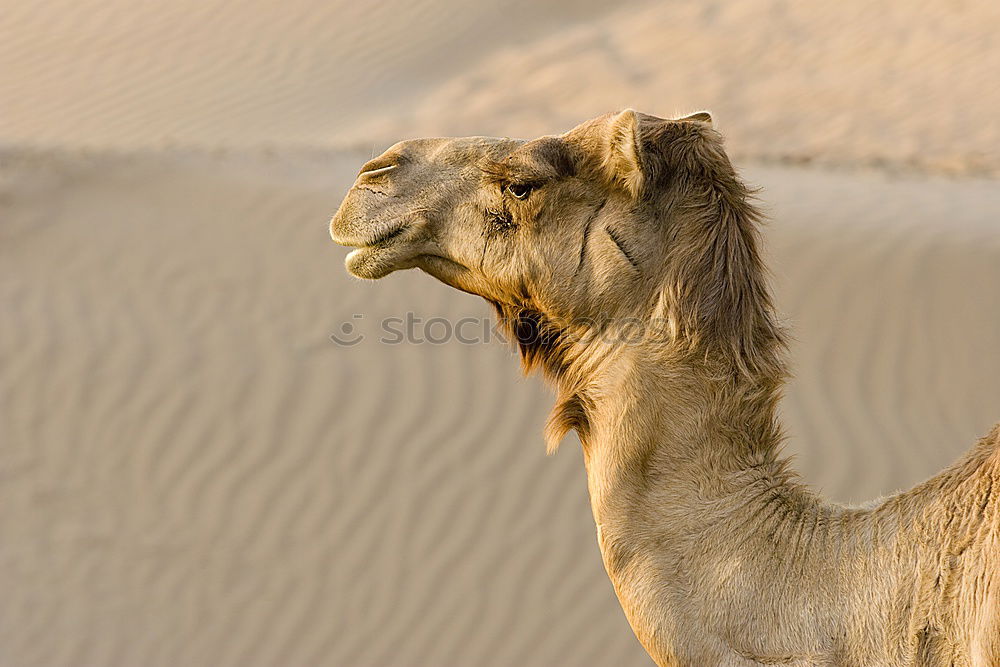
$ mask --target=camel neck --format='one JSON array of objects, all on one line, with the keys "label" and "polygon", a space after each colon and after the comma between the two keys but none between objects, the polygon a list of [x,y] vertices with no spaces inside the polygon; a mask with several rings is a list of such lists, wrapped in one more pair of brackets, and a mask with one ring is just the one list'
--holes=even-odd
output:
[{"label": "camel neck", "polygon": [[602,524],[620,512],[637,510],[641,505],[654,503],[642,510],[652,516],[675,509],[691,516],[699,504],[723,502],[743,492],[749,482],[760,478],[787,480],[786,463],[777,455],[782,433],[775,416],[780,380],[761,379],[735,371],[720,374],[719,367],[636,346],[622,351],[602,369],[596,371],[587,383],[588,429],[582,439],[595,518]]},{"label": "camel neck", "polygon": [[[820,646],[832,657],[860,603],[887,627],[924,627],[934,609],[947,608],[936,592],[941,589],[935,536],[956,525],[953,518],[932,511],[958,495],[962,506],[987,507],[993,495],[989,476],[968,471],[996,465],[996,444],[989,438],[966,459],[914,490],[869,507],[850,508],[822,501],[797,482],[778,452],[781,435],[775,413],[781,377],[719,372],[720,364],[705,364],[703,355],[680,357],[639,347],[620,351],[589,377],[586,387],[587,427],[581,438],[602,558],[627,618],[640,641],[659,664],[827,664],[815,658]],[[870,636],[863,649],[875,664],[908,664],[890,636]],[[916,531],[924,537],[909,544],[899,542],[900,530]],[[969,534],[987,521],[980,512],[962,530]],[[913,590],[935,591],[915,605],[908,599]]]},{"label": "camel neck", "polygon": [[[777,453],[780,435],[775,412],[779,384],[736,373],[720,376],[717,368],[640,348],[624,350],[588,380],[588,431],[581,437],[591,499],[603,560],[623,607],[639,639],[654,656],[673,654],[671,639],[693,620],[683,617],[684,598],[696,593],[711,601],[711,596],[696,590],[698,581],[718,579],[717,569],[748,562],[739,545],[751,538],[754,528],[773,508],[773,500],[780,497],[799,509],[789,514],[789,523],[812,521],[824,508],[794,482]],[[717,596],[717,602],[738,610],[739,605]]]}]

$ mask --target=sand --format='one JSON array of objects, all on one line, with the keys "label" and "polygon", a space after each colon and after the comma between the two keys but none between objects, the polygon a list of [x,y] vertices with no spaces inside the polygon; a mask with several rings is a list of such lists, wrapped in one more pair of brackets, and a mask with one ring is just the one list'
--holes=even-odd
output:
[{"label": "sand", "polygon": [[[326,220],[366,153],[121,155],[7,153],[2,161],[4,216],[0,271],[3,452],[0,525],[0,643],[8,665],[462,665],[647,664],[615,602],[596,548],[579,450],[570,443],[554,458],[544,457],[540,431],[552,399],[538,381],[520,379],[511,351],[501,345],[388,345],[377,342],[383,317],[488,317],[486,305],[412,271],[369,285],[345,276],[342,255],[326,238]],[[772,222],[767,233],[780,309],[794,330],[794,379],[783,407],[790,433],[789,449],[807,480],[841,501],[859,501],[910,485],[955,459],[1000,416],[1000,234],[1000,193],[993,182],[756,167],[747,176],[763,187]],[[351,347],[338,347],[329,338],[348,321],[369,338]]]},{"label": "sand", "polygon": [[440,3],[429,0],[380,0],[376,2],[297,0],[184,0],[177,2],[122,0],[41,0],[3,8],[0,22],[0,139],[35,145],[81,145],[122,148],[140,147],[280,145],[329,141],[348,135],[350,143],[370,141],[370,136],[354,133],[360,122],[371,117],[405,117],[417,99],[501,46],[532,43],[579,23],[600,19],[609,4],[595,0],[576,0],[538,7],[532,0]]},{"label": "sand", "polygon": [[663,116],[707,107],[715,112],[736,157],[756,160],[887,165],[951,173],[1000,175],[1000,91],[999,4],[990,0],[912,0],[902,3],[841,0],[835,3],[794,3],[783,0],[603,3],[597,0],[452,3],[403,0],[371,2],[189,0],[171,3],[124,0],[42,0],[10,7],[0,19],[0,140],[31,144],[115,147],[330,145],[336,147],[386,145],[406,136],[486,134],[525,137],[563,131],[586,117],[629,106]]},{"label": "sand", "polygon": [[[378,341],[383,317],[489,318],[487,305],[411,271],[372,285],[347,277],[326,225],[361,163],[396,139],[421,134],[532,134],[562,130],[589,115],[628,105],[661,114],[711,107],[771,218],[765,234],[779,309],[793,333],[793,378],[782,406],[790,453],[806,481],[838,501],[862,502],[922,480],[958,457],[1000,417],[1000,202],[996,73],[1000,58],[991,41],[1000,26],[995,3],[909,3],[906,13],[864,3],[626,3],[387,3],[77,2],[43,0],[0,12],[0,600],[0,665],[284,665],[650,665],[623,618],[600,564],[580,454],[571,435],[557,456],[546,458],[540,432],[553,398],[537,379],[521,379],[513,353],[501,344],[385,344]],[[366,339],[348,347],[332,342],[347,323]]]},{"label": "sand", "polygon": [[[1000,86],[996,82],[1000,59],[995,40],[1000,28],[1000,4],[988,0],[958,3],[924,0],[894,3],[847,0],[820,3],[755,0],[751,2],[664,2],[625,8],[601,20],[572,27],[529,46],[507,45],[423,96],[406,116],[375,112],[360,125],[362,133],[383,136],[478,134],[529,136],[559,132],[585,118],[628,106],[666,117],[711,108],[728,139],[731,152],[737,159],[774,162],[891,166],[947,173],[1000,175]],[[349,127],[337,135],[346,139],[360,127]]]}]

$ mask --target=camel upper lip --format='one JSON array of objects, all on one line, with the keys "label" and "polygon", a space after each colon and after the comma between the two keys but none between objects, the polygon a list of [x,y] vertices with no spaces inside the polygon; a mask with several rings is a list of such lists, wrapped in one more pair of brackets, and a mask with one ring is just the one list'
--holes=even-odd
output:
[{"label": "camel upper lip", "polygon": [[380,246],[385,244],[401,234],[408,228],[408,224],[403,223],[378,232],[372,237],[361,239],[347,239],[334,236],[333,240],[341,245],[359,248],[367,248]]}]

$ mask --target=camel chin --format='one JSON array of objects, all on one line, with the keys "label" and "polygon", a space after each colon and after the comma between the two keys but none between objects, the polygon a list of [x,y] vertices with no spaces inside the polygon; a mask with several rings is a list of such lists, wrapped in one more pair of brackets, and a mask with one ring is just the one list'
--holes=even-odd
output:
[{"label": "camel chin", "polygon": [[368,247],[360,247],[350,252],[345,259],[345,266],[348,273],[357,278],[368,280],[375,280],[380,279],[398,270],[396,265],[385,260],[383,249]]}]

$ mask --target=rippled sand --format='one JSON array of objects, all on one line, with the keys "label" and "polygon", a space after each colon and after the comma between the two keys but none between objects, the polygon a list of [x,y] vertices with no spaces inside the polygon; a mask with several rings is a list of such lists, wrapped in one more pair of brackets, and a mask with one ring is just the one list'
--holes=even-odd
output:
[{"label": "rippled sand", "polygon": [[[329,243],[325,221],[369,152],[203,153],[126,155],[8,152],[0,156],[0,309],[0,422],[4,432],[0,469],[0,663],[23,665],[526,665],[649,664],[617,606],[596,547],[579,450],[570,444],[546,459],[540,431],[552,399],[538,381],[520,379],[515,358],[503,345],[380,345],[378,317],[488,317],[486,305],[411,271],[374,285],[350,279],[341,268],[345,251]],[[792,358],[796,375],[783,406],[791,437],[788,445],[806,479],[840,500],[862,500],[917,482],[955,458],[1000,417],[1000,235],[1000,190],[991,182],[754,167],[748,171],[773,219],[767,231],[780,307],[796,335]],[[351,347],[336,347],[329,338],[348,321],[369,338]]]},{"label": "rippled sand", "polygon": [[[624,620],[600,563],[579,450],[571,442],[546,459],[540,433],[552,399],[537,379],[521,379],[512,353],[502,345],[380,344],[382,317],[490,317],[486,305],[412,271],[373,285],[348,278],[325,226],[361,163],[396,140],[422,135],[488,134],[527,137],[564,130],[591,115],[630,106],[663,116],[709,107],[772,218],[766,233],[779,305],[793,333],[793,379],[782,407],[796,464],[806,480],[840,501],[859,502],[916,483],[955,459],[1000,417],[1000,184],[1000,86],[1000,4],[988,0],[830,3],[748,2],[485,2],[258,0],[41,0],[7,4],[0,13],[0,655],[0,666],[554,666],[650,664]],[[332,343],[346,323],[368,338],[351,347]]]}]

